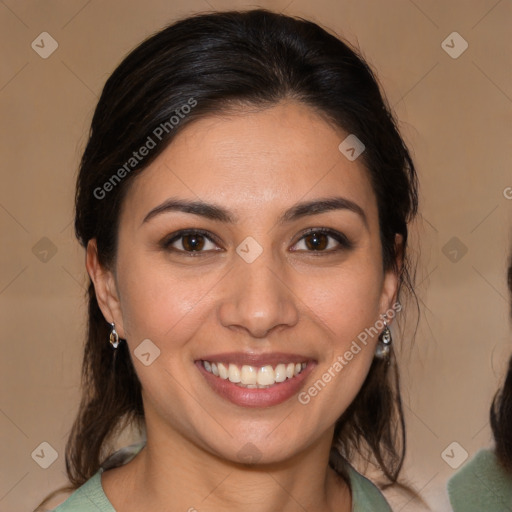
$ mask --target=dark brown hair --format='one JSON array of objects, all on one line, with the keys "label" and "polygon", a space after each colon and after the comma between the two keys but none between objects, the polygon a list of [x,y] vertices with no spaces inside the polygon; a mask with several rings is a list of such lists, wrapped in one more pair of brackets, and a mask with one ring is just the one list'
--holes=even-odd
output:
[{"label": "dark brown hair", "polygon": [[[506,470],[512,474],[512,356],[508,365],[508,370],[503,387],[495,395],[490,411],[490,420],[495,442],[495,450],[498,460]],[[511,254],[507,275],[507,282],[511,300],[510,305],[510,315],[512,319],[512,256]]]},{"label": "dark brown hair", "polygon": [[[361,158],[365,165],[377,199],[384,270],[394,269],[400,277],[399,296],[412,291],[411,266],[408,255],[408,224],[417,212],[417,178],[412,159],[371,69],[357,51],[313,22],[258,9],[242,12],[235,11],[199,14],[178,21],[143,42],[128,55],[107,80],[94,114],[89,139],[82,158],[77,182],[75,227],[77,238],[85,248],[91,239],[96,239],[100,263],[110,269],[115,261],[119,214],[129,182],[154,160],[183,128],[193,121],[232,108],[267,108],[284,99],[294,99],[312,108],[336,126],[357,137],[366,146]],[[143,427],[144,419],[140,385],[125,342],[113,354],[108,340],[110,329],[98,306],[93,285],[88,284],[89,320],[83,362],[82,401],[66,447],[66,469],[71,484],[76,488],[94,475],[109,452],[109,445],[123,426],[134,423]],[[336,424],[334,443],[348,460],[356,452],[378,465],[389,483],[396,482],[405,454],[405,432],[396,361],[393,352],[389,360],[375,359],[360,392]],[[131,161],[134,152],[148,143],[148,136],[156,146],[139,162]],[[402,247],[395,246],[395,234],[402,235]],[[402,257],[403,265],[397,267],[397,257]]]}]

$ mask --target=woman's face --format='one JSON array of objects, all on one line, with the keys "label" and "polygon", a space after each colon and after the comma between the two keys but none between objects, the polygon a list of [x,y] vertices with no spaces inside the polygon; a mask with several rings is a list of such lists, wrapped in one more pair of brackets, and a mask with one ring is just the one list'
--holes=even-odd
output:
[{"label": "woman's face", "polygon": [[113,273],[95,271],[93,247],[88,250],[88,268],[95,281],[100,303],[107,320],[115,322],[120,337],[126,339],[142,386],[148,436],[172,437],[228,460],[271,462],[283,460],[331,436],[333,424],[354,399],[368,373],[378,337],[368,336],[366,346],[356,338],[376,323],[393,304],[397,282],[395,273],[383,271],[376,200],[360,157],[350,162],[337,147],[349,135],[332,127],[307,106],[291,101],[260,111],[206,118],[189,124],[148,168],[133,180],[124,202],[120,218],[117,259]]}]

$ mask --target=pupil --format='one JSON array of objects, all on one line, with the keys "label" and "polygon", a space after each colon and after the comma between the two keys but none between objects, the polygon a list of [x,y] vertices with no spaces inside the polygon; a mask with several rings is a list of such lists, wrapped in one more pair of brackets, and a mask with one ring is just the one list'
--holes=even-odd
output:
[{"label": "pupil", "polygon": [[196,251],[201,250],[204,246],[205,241],[203,235],[185,235],[183,238],[183,247],[188,251]]},{"label": "pupil", "polygon": [[309,249],[314,250],[321,250],[326,248],[328,244],[328,238],[326,234],[320,233],[313,233],[308,235],[306,239],[306,244]]}]

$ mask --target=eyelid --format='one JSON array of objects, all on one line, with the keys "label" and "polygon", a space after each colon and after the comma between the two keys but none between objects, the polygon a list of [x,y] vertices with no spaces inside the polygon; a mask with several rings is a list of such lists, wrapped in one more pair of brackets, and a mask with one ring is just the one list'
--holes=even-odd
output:
[{"label": "eyelid", "polygon": [[[222,245],[218,237],[203,229],[199,228],[186,228],[175,232],[165,237],[160,243],[161,247],[167,250],[173,249],[177,252],[186,253],[192,255],[198,255],[213,252],[212,250],[202,251],[186,251],[169,247],[175,242],[186,235],[197,234],[202,236],[221,248],[218,250],[223,250]],[[300,251],[314,253],[327,253],[334,252],[341,249],[351,249],[354,245],[344,234],[331,228],[322,227],[318,228],[313,228],[304,229],[300,234],[298,239],[292,244],[292,252],[299,251],[293,248],[308,235],[315,233],[322,233],[334,239],[338,244],[338,248],[319,251]]]},{"label": "eyelid", "polygon": [[[179,230],[164,237],[160,243],[161,247],[168,250],[173,249],[177,252],[192,254],[195,252],[193,251],[186,251],[169,247],[175,242],[186,235],[197,234],[203,236],[211,242],[218,246],[221,246],[221,244],[216,236],[209,232],[205,230],[198,228],[188,228],[186,229]],[[208,251],[196,251],[195,254],[196,255],[203,253],[213,252],[210,250]]]},{"label": "eyelid", "polygon": [[349,249],[353,248],[354,244],[342,233],[338,231],[331,228],[325,228],[308,228],[301,233],[299,239],[293,244],[292,248],[296,245],[301,241],[308,235],[315,233],[321,233],[331,237],[338,243],[339,247],[335,249],[331,249],[322,251],[305,251],[303,252],[318,253],[316,254],[334,252],[340,249],[340,248]]}]

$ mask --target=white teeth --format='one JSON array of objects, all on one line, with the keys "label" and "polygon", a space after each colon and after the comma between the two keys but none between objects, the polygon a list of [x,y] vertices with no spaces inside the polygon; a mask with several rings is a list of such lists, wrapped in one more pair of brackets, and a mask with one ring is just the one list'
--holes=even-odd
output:
[{"label": "white teeth", "polygon": [[256,385],[257,383],[257,371],[254,367],[247,365],[243,365],[241,371],[241,383],[247,385]]},{"label": "white teeth", "polygon": [[286,379],[286,366],[283,364],[279,364],[276,366],[275,373],[275,381],[278,382],[284,382]]},{"label": "white teeth", "polygon": [[240,370],[237,366],[233,364],[229,364],[229,372],[228,376],[229,380],[233,383],[237,383],[241,382],[241,379]]},{"label": "white teeth", "polygon": [[224,364],[218,362],[217,369],[218,367],[219,377],[225,380],[228,378],[228,370]]},{"label": "white teeth", "polygon": [[240,386],[252,389],[255,388],[266,388],[297,376],[306,368],[307,363],[279,363],[274,368],[270,365],[259,367],[244,364],[241,368],[235,364],[231,363],[215,363],[203,360],[203,366],[205,370],[222,379],[227,380]]},{"label": "white teeth", "polygon": [[258,372],[257,377],[257,381],[258,385],[262,385],[266,386],[271,385],[275,383],[275,376],[273,368],[268,365],[267,366],[261,367]]}]

